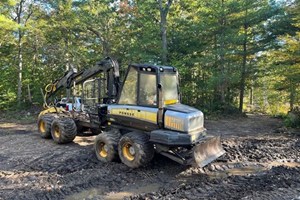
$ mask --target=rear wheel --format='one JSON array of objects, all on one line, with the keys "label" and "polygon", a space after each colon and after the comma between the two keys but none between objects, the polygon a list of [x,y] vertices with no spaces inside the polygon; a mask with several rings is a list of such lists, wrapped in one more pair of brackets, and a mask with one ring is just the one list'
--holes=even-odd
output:
[{"label": "rear wheel", "polygon": [[38,122],[38,130],[40,134],[41,137],[44,138],[48,139],[51,138],[51,125],[53,121],[56,118],[52,115],[48,115],[46,114],[39,117]]},{"label": "rear wheel", "polygon": [[142,166],[144,166],[149,163],[152,159],[154,155],[154,150],[153,145],[149,140],[149,136],[144,133],[132,132],[130,132],[121,137],[118,147],[119,156],[122,162],[128,166],[132,168],[136,168]]},{"label": "rear wheel", "polygon": [[115,130],[117,131],[114,131],[104,132],[98,135],[95,140],[94,147],[97,158],[99,160],[103,162],[110,162],[116,160],[118,157],[118,150],[117,148],[120,135],[119,131]]},{"label": "rear wheel", "polygon": [[69,118],[58,118],[53,121],[51,127],[51,134],[54,141],[59,144],[68,143],[74,140],[75,136],[76,138],[77,130],[76,125],[73,119]]}]

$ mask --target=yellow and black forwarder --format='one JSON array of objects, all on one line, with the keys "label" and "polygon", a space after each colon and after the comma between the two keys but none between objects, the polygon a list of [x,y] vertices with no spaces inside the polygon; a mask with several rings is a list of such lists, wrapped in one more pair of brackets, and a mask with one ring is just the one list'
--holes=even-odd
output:
[{"label": "yellow and black forwarder", "polygon": [[[165,156],[184,165],[198,164],[201,168],[213,161],[224,153],[219,137],[208,136],[204,127],[204,117],[202,112],[196,109],[180,103],[178,73],[176,68],[169,66],[157,66],[145,64],[131,64],[128,68],[122,87],[119,76],[119,66],[116,60],[107,57],[92,68],[84,70],[78,73],[72,69],[62,77],[46,87],[45,102],[45,110],[40,113],[38,120],[38,129],[42,138],[51,138],[59,144],[71,142],[82,127],[101,133],[95,138],[94,148],[98,159],[106,163],[120,158],[123,163],[132,168],[136,168],[145,165],[152,160],[155,152]],[[62,109],[54,104],[48,104],[47,99],[55,94],[60,89],[65,87],[68,91],[81,83],[83,91],[81,95],[82,105],[79,111]],[[87,105],[89,99],[93,100],[92,104]]]},{"label": "yellow and black forwarder", "polygon": [[158,66],[143,64],[134,64],[129,65],[125,79],[116,99],[115,103],[103,105],[99,109],[99,117],[106,120],[106,130],[97,136],[94,147],[97,157],[100,161],[109,162],[114,160],[119,157],[123,163],[132,168],[136,168],[147,164],[153,157],[155,152],[159,153],[173,160],[185,165],[197,164],[198,166],[203,167],[222,155],[224,152],[220,142],[220,137],[207,136],[204,126],[204,117],[202,112],[196,109],[180,103],[180,99],[178,73],[176,68],[169,66]]}]

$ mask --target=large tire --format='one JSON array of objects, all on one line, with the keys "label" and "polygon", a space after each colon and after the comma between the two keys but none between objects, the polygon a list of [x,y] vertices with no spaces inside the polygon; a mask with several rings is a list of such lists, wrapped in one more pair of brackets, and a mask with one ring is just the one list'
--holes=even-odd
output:
[{"label": "large tire", "polygon": [[148,135],[144,133],[134,132],[130,132],[121,137],[120,142],[119,140],[118,148],[119,156],[122,162],[129,167],[133,168],[137,168],[141,166],[145,166],[147,164],[151,161],[154,155],[154,149],[153,144],[149,141],[149,137]]},{"label": "large tire", "polygon": [[105,132],[104,132],[98,135],[95,140],[94,147],[95,152],[98,160],[102,161],[103,162],[109,162],[117,160],[118,156],[118,142],[120,138],[120,134],[119,131],[115,130],[111,130],[113,131]]},{"label": "large tire", "polygon": [[51,127],[51,134],[53,139],[56,143],[61,144],[72,142],[76,136],[77,132],[77,130],[76,125],[73,119],[69,118],[58,118],[53,121]]},{"label": "large tire", "polygon": [[51,125],[53,121],[56,118],[52,115],[45,114],[40,117],[39,116],[38,123],[38,132],[39,132],[41,137],[46,139],[50,139],[51,137]]}]

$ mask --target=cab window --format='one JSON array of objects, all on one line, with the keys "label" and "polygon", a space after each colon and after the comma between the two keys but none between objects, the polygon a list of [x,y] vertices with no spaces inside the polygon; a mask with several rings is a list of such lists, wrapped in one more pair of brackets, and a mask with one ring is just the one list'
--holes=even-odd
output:
[{"label": "cab window", "polygon": [[137,103],[137,74],[138,76],[137,70],[131,67],[124,84],[122,90],[121,95],[119,100],[119,104],[125,104],[136,105]]},{"label": "cab window", "polygon": [[168,74],[166,73],[161,76],[161,81],[163,88],[163,100],[165,105],[167,105],[174,104],[179,102],[178,88],[177,84],[178,84],[177,76],[174,72],[174,74]]},{"label": "cab window", "polygon": [[157,83],[156,78],[156,74],[144,73],[140,73],[140,77],[139,94],[139,104],[142,105],[154,106],[157,105],[157,87],[156,89]]}]

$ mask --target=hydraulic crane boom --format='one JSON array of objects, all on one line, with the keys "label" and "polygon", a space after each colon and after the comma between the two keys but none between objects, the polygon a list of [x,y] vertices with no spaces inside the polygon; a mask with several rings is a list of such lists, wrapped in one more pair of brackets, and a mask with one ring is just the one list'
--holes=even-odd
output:
[{"label": "hydraulic crane boom", "polygon": [[95,76],[100,73],[106,73],[107,79],[107,89],[106,87],[108,98],[112,99],[116,97],[118,92],[120,83],[119,76],[120,76],[119,71],[119,66],[117,61],[109,57],[108,57],[97,63],[94,67],[77,72],[77,70],[73,68],[69,71],[65,73],[62,77],[56,80],[52,83],[47,85],[45,88],[44,103],[44,107],[48,107],[47,100],[52,96],[56,94],[60,89],[65,88],[69,90],[75,85],[81,84],[85,81]]}]

